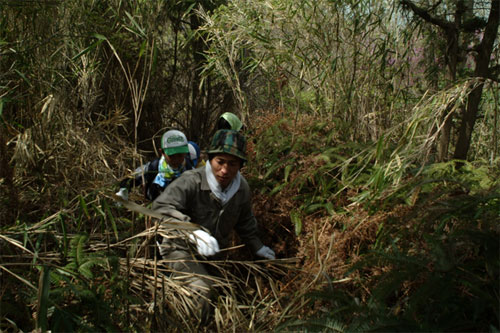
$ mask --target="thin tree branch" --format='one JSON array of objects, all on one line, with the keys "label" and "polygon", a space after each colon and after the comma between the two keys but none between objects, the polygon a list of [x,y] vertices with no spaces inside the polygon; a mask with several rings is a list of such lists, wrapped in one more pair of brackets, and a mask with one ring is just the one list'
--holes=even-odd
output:
[{"label": "thin tree branch", "polygon": [[415,14],[420,17],[424,20],[428,22],[438,26],[446,30],[451,30],[455,28],[453,24],[453,23],[450,22],[446,20],[437,18],[437,17],[431,15],[429,11],[420,7],[416,6],[412,1],[406,0],[401,0],[401,5],[408,8]]}]

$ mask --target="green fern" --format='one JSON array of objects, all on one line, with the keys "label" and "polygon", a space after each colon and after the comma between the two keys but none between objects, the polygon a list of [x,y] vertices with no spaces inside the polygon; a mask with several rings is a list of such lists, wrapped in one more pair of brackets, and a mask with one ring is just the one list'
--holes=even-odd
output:
[{"label": "green fern", "polygon": [[86,278],[91,279],[95,276],[92,271],[93,268],[102,267],[106,267],[107,263],[107,259],[99,254],[86,252],[85,250],[88,240],[88,235],[78,235],[71,239],[70,244],[69,256],[68,257],[69,263],[64,267],[69,271],[80,274]]}]

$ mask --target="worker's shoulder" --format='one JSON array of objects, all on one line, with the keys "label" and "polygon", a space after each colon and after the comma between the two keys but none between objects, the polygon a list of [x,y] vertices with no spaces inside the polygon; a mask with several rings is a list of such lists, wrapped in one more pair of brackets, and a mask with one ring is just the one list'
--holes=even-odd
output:
[{"label": "worker's shoulder", "polygon": [[136,172],[148,172],[146,173],[158,172],[159,166],[160,158],[155,158],[157,159],[151,160],[142,165],[138,168],[137,167]]},{"label": "worker's shoulder", "polygon": [[242,175],[241,174],[240,183],[240,189],[244,189],[246,191],[250,191],[250,186],[247,181],[246,178]]},{"label": "worker's shoulder", "polygon": [[195,169],[187,170],[182,173],[181,176],[182,177],[186,179],[189,178],[200,179],[203,177],[205,170],[204,172],[204,168],[197,168]]}]

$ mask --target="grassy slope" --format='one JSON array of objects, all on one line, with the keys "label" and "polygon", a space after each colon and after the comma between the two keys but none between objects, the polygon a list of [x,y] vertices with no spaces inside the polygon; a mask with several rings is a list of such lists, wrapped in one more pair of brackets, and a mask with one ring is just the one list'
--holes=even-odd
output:
[{"label": "grassy slope", "polygon": [[[405,181],[395,188],[388,185],[381,191],[373,185],[374,169],[362,160],[347,161],[365,147],[345,142],[332,124],[318,122],[306,116],[291,120],[281,115],[267,115],[257,119],[248,136],[250,161],[243,171],[254,190],[254,209],[261,226],[263,241],[274,248],[280,260],[274,264],[253,262],[246,248],[237,248],[229,252],[225,262],[213,262],[214,268],[221,268],[217,315],[209,327],[214,330],[284,330],[312,329],[405,331],[452,330],[487,330],[498,325],[498,221],[499,215],[498,168],[469,164],[458,173],[451,164],[430,165],[418,176],[405,175]],[[60,174],[72,175],[45,185],[45,198],[21,215],[30,218],[2,228],[2,329],[15,328],[30,330],[37,326],[53,329],[124,330],[196,330],[197,326],[184,315],[184,287],[169,280],[167,271],[155,261],[153,250],[148,247],[156,230],[152,220],[116,207],[106,195],[112,192],[113,182],[103,183],[99,175],[110,171],[104,164],[93,163],[93,179],[83,179],[72,189],[82,194],[65,203],[56,201],[58,189],[75,176],[71,163],[79,164],[80,160],[70,160]],[[33,185],[25,187],[20,196],[22,201],[37,194]],[[85,156],[91,156],[92,146],[104,152],[103,145],[86,145]],[[346,177],[360,168],[364,171],[355,178]],[[41,217],[39,211],[43,208],[46,213]],[[34,312],[29,322],[24,319]]]}]

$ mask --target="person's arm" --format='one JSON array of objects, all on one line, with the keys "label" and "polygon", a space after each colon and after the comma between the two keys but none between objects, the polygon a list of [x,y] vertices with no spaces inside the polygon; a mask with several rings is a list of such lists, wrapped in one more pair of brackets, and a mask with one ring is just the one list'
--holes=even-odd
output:
[{"label": "person's arm", "polygon": [[187,212],[187,202],[193,195],[197,185],[192,174],[185,172],[175,181],[170,184],[153,202],[152,209],[167,217],[172,217],[182,221],[189,221],[191,220],[189,216],[184,213]]},{"label": "person's arm", "polygon": [[251,205],[251,196],[250,189],[246,181],[247,180],[242,179],[242,185],[240,185],[244,187],[244,195],[240,203],[241,210],[239,215],[239,219],[235,226],[236,231],[242,240],[246,244],[250,247],[252,253],[255,253],[264,245],[258,236],[258,231],[257,222],[252,210]]},{"label": "person's arm", "polygon": [[[190,222],[191,218],[187,215],[188,211],[187,204],[196,200],[196,194],[199,184],[196,179],[200,176],[193,172],[188,172],[182,174],[176,181],[171,183],[153,203],[153,209],[158,212],[167,217],[171,217],[181,221]],[[189,241],[195,245],[199,254],[203,256],[211,256],[220,251],[217,240],[200,226],[200,229],[192,231],[188,236]]]},{"label": "person's arm", "polygon": [[[130,191],[133,187],[139,186],[144,184],[147,186],[152,183],[158,172],[158,168],[159,158],[154,160],[146,163],[137,168],[136,169],[133,174],[134,177],[130,178],[128,177],[122,180],[119,184],[119,191],[115,194],[128,201],[128,195]],[[144,191],[147,198],[147,189],[145,187]]]},{"label": "person's arm", "polygon": [[243,205],[243,210],[241,211],[240,218],[235,227],[236,231],[242,240],[246,245],[250,247],[252,253],[255,253],[264,245],[258,236],[258,231],[256,218],[254,216],[249,203]]},{"label": "person's arm", "polygon": [[[134,174],[133,172],[133,177],[128,177],[122,180],[119,185],[120,188],[125,188],[129,191],[134,187],[139,186],[143,184],[143,179],[147,183],[150,179],[154,179],[158,171],[158,165],[157,160],[154,160],[142,165],[135,169]],[[156,165],[156,170],[155,168]]]},{"label": "person's arm", "polygon": [[275,252],[269,247],[264,245],[258,236],[258,230],[256,218],[253,214],[251,206],[251,193],[248,185],[245,180],[242,186],[246,187],[245,195],[242,203],[240,217],[238,222],[235,227],[235,228],[243,242],[245,243],[256,256],[267,259],[275,259]]}]

